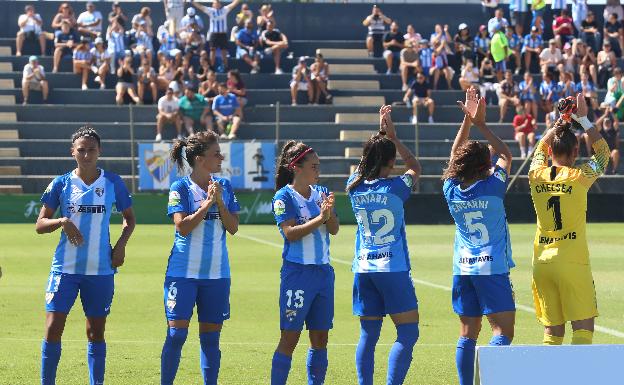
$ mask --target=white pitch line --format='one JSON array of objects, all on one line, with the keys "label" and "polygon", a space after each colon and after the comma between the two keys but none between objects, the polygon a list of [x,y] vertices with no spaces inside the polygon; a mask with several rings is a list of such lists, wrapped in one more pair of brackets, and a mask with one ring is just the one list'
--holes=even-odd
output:
[{"label": "white pitch line", "polygon": [[[595,325],[595,331],[624,339],[624,332],[618,330],[605,327],[599,325]],[[283,245],[252,236],[237,233],[237,236],[273,247],[282,249]],[[413,278],[414,283],[415,283],[446,291],[452,291],[451,287],[419,279]],[[516,303],[516,308],[529,313],[535,314],[534,308],[524,305]],[[331,261],[346,265],[351,265],[351,262],[335,258],[332,257]]]}]

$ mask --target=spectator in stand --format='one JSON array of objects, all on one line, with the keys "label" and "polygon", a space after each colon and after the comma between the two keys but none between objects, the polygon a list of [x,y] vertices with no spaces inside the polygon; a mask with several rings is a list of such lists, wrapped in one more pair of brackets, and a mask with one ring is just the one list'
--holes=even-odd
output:
[{"label": "spectator in stand", "polygon": [[179,105],[180,111],[187,134],[191,135],[198,130],[204,130],[209,131],[213,130],[212,114],[211,111],[210,106],[205,98],[196,92],[199,91],[191,85],[185,88],[184,95],[179,100]]},{"label": "spectator in stand", "polygon": [[57,31],[56,30],[54,43],[55,47],[53,57],[53,67],[52,72],[54,73],[58,72],[58,68],[61,60],[63,56],[72,56],[73,52],[74,44],[80,40],[76,33],[71,30],[69,22],[66,21],[61,24],[61,30]]},{"label": "spectator in stand", "polygon": [[152,101],[154,102],[158,100],[157,83],[157,77],[156,73],[154,69],[151,65],[151,60],[150,62],[145,56],[141,61],[141,65],[137,71],[137,84],[138,96],[141,104],[145,103],[145,93],[147,87],[151,92]]},{"label": "spectator in stand", "polygon": [[267,26],[269,21],[275,25],[276,23],[274,16],[274,12],[270,4],[264,4],[260,7],[259,14],[256,19],[256,23],[258,27],[259,35],[268,28]]},{"label": "spectator in stand", "polygon": [[189,66],[186,71],[183,80],[184,78],[184,84],[192,86],[194,88],[199,88],[201,81],[193,66]]},{"label": "spectator in stand", "polygon": [[531,23],[531,27],[536,27],[539,34],[542,35],[544,32],[544,16],[546,4],[545,0],[533,0],[531,5],[532,19]]},{"label": "spectator in stand", "polygon": [[518,91],[516,83],[513,79],[513,75],[511,70],[507,70],[505,73],[505,77],[503,81],[499,83],[499,85],[497,88],[498,95],[499,113],[499,123],[502,123],[505,117],[510,106],[515,107],[521,104],[518,95]]},{"label": "spectator in stand", "polygon": [[145,20],[139,19],[136,24],[138,28],[136,29],[135,36],[136,45],[133,48],[133,52],[135,56],[144,57],[151,63],[153,59],[153,54],[154,50],[152,42],[153,38],[149,34],[147,29],[148,25]]},{"label": "spectator in stand", "polygon": [[527,0],[510,0],[509,5],[509,11],[510,15],[511,25],[515,32],[516,36],[523,36],[524,27],[527,22],[529,9],[528,7]]},{"label": "spectator in stand", "polygon": [[156,129],[157,133],[155,139],[157,141],[162,141],[162,133],[166,124],[171,124],[175,125],[177,135],[177,139],[183,139],[182,130],[182,121],[179,114],[179,100],[176,98],[172,89],[168,88],[165,95],[158,100],[158,113],[156,119]]},{"label": "spectator in stand", "polygon": [[523,80],[519,84],[519,97],[520,101],[523,105],[525,110],[533,115],[531,116],[537,117],[537,99],[538,101],[537,91],[531,73],[527,71],[524,74]]},{"label": "spectator in stand", "polygon": [[[514,138],[519,145],[522,159],[524,159],[533,152],[535,145],[535,131],[537,127],[536,118],[526,111],[521,105],[516,106],[516,115],[513,120]],[[527,149],[527,141],[528,143],[528,152]]]},{"label": "spectator in stand", "polygon": [[196,30],[204,30],[204,24],[202,19],[196,13],[195,8],[189,7],[186,11],[186,15],[182,18],[180,23],[177,27],[177,31],[179,36],[182,41],[186,41],[189,34]]},{"label": "spectator in stand", "polygon": [[203,82],[207,80],[207,77],[210,72],[213,72],[209,64],[209,57],[206,55],[202,56],[200,56],[200,61],[199,66],[198,75],[200,82]]},{"label": "spectator in stand", "polygon": [[386,74],[392,74],[393,70],[393,66],[395,62],[400,60],[400,53],[405,46],[405,40],[402,33],[399,29],[398,23],[393,22],[390,27],[390,31],[385,34],[383,44],[384,48],[383,57],[385,58],[387,69]]},{"label": "spectator in stand", "polygon": [[383,14],[380,8],[375,4],[372,8],[372,13],[363,20],[363,25],[368,28],[368,31],[366,39],[366,46],[369,56],[374,56],[374,49],[376,45],[381,46],[383,38],[385,34],[386,26],[392,23],[391,19]]},{"label": "spectator in stand", "polygon": [[59,7],[57,13],[54,17],[51,24],[52,29],[56,32],[61,30],[63,22],[67,22],[72,30],[76,25],[76,18],[72,7],[68,3],[64,2]]},{"label": "spectator in stand", "polygon": [[594,52],[591,47],[587,45],[583,42],[578,39],[573,46],[573,50],[574,54],[577,58],[579,65],[579,74],[582,74],[587,71],[590,75],[594,84],[597,85],[598,83],[597,70],[597,61],[596,56]]},{"label": "spectator in stand", "polygon": [[477,63],[481,63],[485,58],[490,56],[490,38],[487,31],[487,27],[484,25],[480,25],[478,33],[474,40],[474,46],[477,58]]},{"label": "spectator in stand", "polygon": [[454,54],[453,49],[453,44],[454,46],[453,40],[449,32],[449,26],[445,24],[443,27],[441,24],[436,24],[434,27],[434,33],[431,34],[430,40],[433,47],[436,47],[438,44],[438,42],[444,42],[445,52],[447,57]]},{"label": "spectator in stand", "polygon": [[139,13],[134,15],[132,19],[132,24],[138,23],[138,24],[142,25],[145,31],[150,37],[154,37],[153,26],[153,21],[151,17],[151,11],[149,7],[142,7]]},{"label": "spectator in stand", "polygon": [[106,77],[110,71],[110,65],[111,57],[109,53],[104,46],[103,38],[99,37],[95,39],[95,47],[91,48],[92,64],[91,69],[96,76],[94,80],[100,83],[100,89],[106,89]]},{"label": "spectator in stand", "polygon": [[176,32],[181,23],[181,21],[184,15],[184,0],[163,0],[164,4],[165,12],[166,19],[171,23],[173,30],[170,32]]},{"label": "spectator in stand", "polygon": [[[250,9],[248,3],[242,3],[240,12],[236,14],[235,19],[236,25],[231,29],[230,36],[230,42],[236,43],[236,37],[239,31],[243,29],[248,21],[252,21],[253,26],[253,13]],[[259,36],[259,32],[255,31],[257,36]]]},{"label": "spectator in stand", "polygon": [[595,20],[595,16],[593,12],[589,11],[586,18],[582,21],[581,26],[579,30],[579,35],[582,41],[592,48],[595,53],[599,50],[601,41],[601,35],[597,21]]},{"label": "spectator in stand", "polygon": [[562,9],[559,16],[553,20],[553,31],[554,35],[559,47],[560,47],[574,39],[574,28],[573,19],[571,18],[567,9]]},{"label": "spectator in stand", "polygon": [[230,12],[238,6],[240,0],[233,0],[230,4],[223,6],[219,0],[213,0],[212,7],[207,7],[194,1],[192,3],[195,7],[208,15],[210,19],[210,22],[208,32],[210,47],[210,60],[213,67],[216,67],[216,50],[219,49],[221,54],[221,60],[224,71],[228,68],[227,58],[228,52],[228,38],[227,15]]},{"label": "spectator in stand", "polygon": [[96,10],[95,6],[93,2],[89,1],[86,5],[86,10],[79,15],[77,20],[78,32],[83,35],[92,38],[94,38],[101,34],[102,28],[102,16],[100,12]]},{"label": "spectator in stand", "polygon": [[447,41],[443,39],[437,41],[437,46],[434,46],[433,55],[433,66],[431,70],[433,77],[433,89],[437,89],[437,85],[441,74],[445,77],[447,84],[449,90],[452,89],[451,81],[452,81],[454,73],[453,69],[449,66],[447,52]]},{"label": "spectator in stand", "polygon": [[[619,164],[620,157],[619,150],[620,135],[619,130],[619,122],[608,107],[604,113],[596,122],[596,127],[597,127],[609,146],[611,162],[608,163],[611,167],[611,171],[605,169],[605,174],[617,174],[617,171]],[[589,141],[585,140],[587,144]]]},{"label": "spectator in stand", "polygon": [[597,90],[595,84],[589,79],[589,75],[586,71],[580,74],[580,81],[576,85],[576,92],[583,94],[586,100],[587,105],[591,107],[592,111],[599,109]]},{"label": "spectator in stand", "polygon": [[521,67],[521,58],[522,40],[519,35],[516,34],[513,27],[508,27],[506,31],[506,37],[508,42],[508,46],[510,51],[510,55],[509,60],[513,59],[514,70],[516,75],[520,73]]},{"label": "spectator in stand", "polygon": [[524,37],[524,41],[522,47],[522,53],[524,60],[524,71],[531,71],[531,64],[533,60],[539,63],[539,58],[542,51],[542,46],[543,42],[542,37],[537,27],[531,27],[531,32]]},{"label": "spectator in stand", "polygon": [[112,7],[111,11],[108,15],[108,19],[109,23],[112,23],[113,19],[115,18],[120,25],[125,28],[127,23],[128,23],[128,17],[124,12],[119,1],[116,1],[112,3]]},{"label": "spectator in stand", "polygon": [[610,107],[613,109],[619,108],[620,97],[623,93],[622,71],[620,67],[616,67],[613,71],[613,77],[609,78],[606,86],[607,90],[604,101],[602,105],[604,107]]},{"label": "spectator in stand", "polygon": [[491,42],[491,54],[495,64],[496,74],[497,78],[497,82],[502,81],[504,73],[506,70],[506,63],[507,59],[511,53],[510,51],[508,42],[504,32],[505,28],[501,26],[495,27],[496,31],[493,36]]},{"label": "spectator in stand", "polygon": [[245,23],[245,28],[239,31],[238,32],[236,38],[236,55],[237,59],[243,59],[251,68],[251,73],[254,74],[260,71],[259,63],[260,57],[258,50],[258,44],[259,44],[257,32],[253,29],[253,21],[249,18]]},{"label": "spectator in stand", "polygon": [[419,43],[422,38],[421,34],[415,31],[415,29],[412,24],[408,24],[406,29],[406,33],[404,37],[406,43],[411,42],[416,50],[418,50],[419,44]]},{"label": "spectator in stand", "polygon": [[474,61],[475,57],[474,49],[475,45],[474,40],[471,35],[467,23],[461,23],[458,27],[458,33],[454,36],[455,50],[456,54],[460,56],[463,64],[465,65],[468,60]]},{"label": "spectator in stand", "polygon": [[403,49],[400,54],[400,59],[399,70],[401,75],[402,85],[402,91],[406,91],[408,87],[408,81],[415,76],[416,73],[422,71],[422,69],[419,58],[419,52],[415,49],[414,44],[411,40],[406,43],[406,48]]},{"label": "spectator in stand", "polygon": [[81,36],[80,41],[75,48],[73,54],[73,72],[81,76],[82,90],[87,90],[88,88],[87,83],[89,72],[91,69],[92,55],[90,50],[89,41],[86,36]]},{"label": "spectator in stand", "polygon": [[433,50],[429,46],[429,41],[426,39],[422,39],[419,44],[420,46],[419,52],[419,56],[420,64],[422,68],[422,72],[427,80],[431,73],[431,67],[433,63]]},{"label": "spectator in stand", "polygon": [[603,20],[607,20],[611,14],[615,13],[617,16],[617,20],[622,21],[624,20],[624,7],[620,4],[620,0],[607,0],[606,5],[603,12]]},{"label": "spectator in stand", "polygon": [[552,0],[551,3],[551,9],[553,12],[554,15],[564,9],[567,9],[567,0]]},{"label": "spectator in stand", "polygon": [[616,13],[612,13],[605,22],[603,32],[604,30],[605,41],[609,41],[614,52],[617,57],[622,57],[622,47],[624,47],[624,29],[622,21],[618,20],[618,17]]},{"label": "spectator in stand", "polygon": [[167,90],[169,87],[169,85],[175,76],[176,70],[174,66],[174,60],[170,57],[165,57],[163,61],[160,62],[158,74],[158,88],[162,90]]},{"label": "spectator in stand", "polygon": [[308,102],[312,102],[313,100],[312,88],[310,84],[311,81],[310,76],[310,71],[307,65],[304,57],[300,57],[297,65],[293,68],[292,73],[292,78],[290,83],[291,95],[291,105],[296,106],[297,104],[297,95],[298,91],[306,91],[308,95]]},{"label": "spectator in stand", "polygon": [[124,27],[120,23],[116,17],[109,26],[107,32],[106,36],[108,43],[108,50],[111,55],[111,71],[115,71],[117,67],[121,66],[122,61],[124,60],[126,47]]},{"label": "spectator in stand", "polygon": [[207,73],[206,80],[201,83],[199,91],[200,94],[205,97],[211,107],[214,99],[219,93],[218,87],[219,85],[216,74],[213,70]]},{"label": "spectator in stand", "polygon": [[563,71],[575,74],[577,69],[578,64],[578,57],[574,54],[571,43],[566,43],[563,48],[563,56],[562,54],[563,60],[562,62],[563,66]]},{"label": "spectator in stand", "polygon": [[617,59],[614,53],[611,49],[611,44],[609,40],[605,40],[603,44],[603,50],[599,52],[597,56],[598,74],[598,86],[601,88],[605,88],[607,85],[607,80],[615,73],[614,69],[616,68]]},{"label": "spectator in stand", "polygon": [[328,92],[328,88],[327,86],[330,73],[329,64],[325,60],[321,53],[317,53],[315,57],[315,62],[310,66],[311,77],[311,83],[313,90],[313,104],[319,104],[321,94],[323,95],[327,104],[331,102],[332,96]]},{"label": "spectator in stand", "polygon": [[237,99],[239,105],[241,109],[240,116],[241,120],[244,120],[243,115],[243,110],[247,103],[247,91],[244,83],[238,70],[228,70],[226,85],[229,93],[235,95]]},{"label": "spectator in stand", "polygon": [[573,0],[572,7],[572,14],[571,14],[573,21],[575,29],[580,32],[582,28],[582,23],[587,17],[588,13],[588,9],[586,0]]},{"label": "spectator in stand", "polygon": [[487,58],[482,62],[479,72],[480,84],[479,86],[480,90],[480,95],[486,98],[487,103],[488,97],[487,91],[495,91],[495,86],[497,83],[496,71],[491,59]]},{"label": "spectator in stand", "polygon": [[31,39],[38,40],[42,56],[46,54],[45,47],[46,49],[46,37],[42,27],[43,23],[41,16],[37,13],[35,13],[35,7],[32,5],[25,5],[25,13],[19,16],[18,21],[19,30],[16,36],[16,56],[21,56],[23,44],[26,39]]},{"label": "spectator in stand", "polygon": [[116,72],[118,80],[116,87],[116,102],[118,105],[122,105],[126,94],[137,104],[139,104],[140,100],[136,94],[135,90],[134,79],[134,71],[132,67],[132,56],[126,56],[119,67]]},{"label": "spectator in stand", "polygon": [[183,83],[184,75],[185,74],[184,69],[180,67],[181,68],[177,68],[174,74],[173,80],[169,83],[168,88],[172,88],[174,91],[174,95],[179,98],[183,97],[184,93],[185,87]]},{"label": "spectator in stand", "polygon": [[434,101],[431,97],[432,90],[431,86],[427,81],[423,73],[418,73],[415,80],[410,85],[403,99],[408,106],[412,105],[413,111],[411,121],[412,124],[418,124],[418,107],[422,105],[428,110],[428,123],[434,123],[433,115],[435,110],[435,105]]},{"label": "spectator in stand", "polygon": [[547,72],[542,75],[543,79],[539,87],[540,99],[540,106],[545,113],[549,113],[553,110],[553,106],[557,103],[560,98],[560,90],[558,85],[553,79],[551,72]]},{"label": "spectator in stand", "polygon": [[474,86],[479,86],[479,71],[473,64],[472,60],[467,60],[461,71],[461,75],[459,79],[460,88],[465,91]]},{"label": "spectator in stand", "polygon": [[212,105],[212,109],[215,116],[219,132],[222,139],[236,139],[238,130],[241,122],[241,108],[235,95],[229,92],[225,83],[219,83],[219,95],[215,97]]},{"label": "spectator in stand", "polygon": [[173,49],[177,49],[179,45],[178,37],[174,29],[175,28],[171,28],[171,20],[166,20],[163,25],[158,28],[157,33],[157,37],[160,45],[159,47],[158,54],[167,57]]},{"label": "spectator in stand", "polygon": [[574,81],[574,75],[570,72],[563,72],[561,79],[558,84],[559,96],[560,98],[564,98],[577,95],[576,88],[576,84]]},{"label": "spectator in stand", "polygon": [[22,84],[23,104],[27,105],[30,91],[41,91],[42,93],[43,102],[47,103],[49,88],[45,73],[44,67],[40,65],[37,56],[30,56],[29,61],[25,66],[23,70]]},{"label": "spectator in stand", "polygon": [[282,52],[288,48],[288,40],[285,34],[282,33],[279,29],[275,28],[275,23],[269,20],[267,23],[267,29],[263,31],[259,41],[264,51],[264,56],[273,57],[275,66],[275,74],[282,74],[283,72],[281,68],[281,58]]},{"label": "spectator in stand", "polygon": [[561,51],[557,46],[557,43],[555,39],[549,39],[549,48],[543,50],[540,54],[540,63],[542,75],[548,72],[555,73],[555,71],[559,72],[563,72],[563,57]]},{"label": "spectator in stand", "polygon": [[508,19],[504,18],[504,13],[502,8],[497,8],[494,17],[489,20],[487,26],[487,30],[490,38],[492,37],[496,31],[496,27],[499,26],[505,28],[509,25]]},{"label": "spectator in stand", "polygon": [[499,3],[499,0],[481,0],[482,8],[482,10],[484,14],[488,19],[494,17],[495,11],[498,7]]}]

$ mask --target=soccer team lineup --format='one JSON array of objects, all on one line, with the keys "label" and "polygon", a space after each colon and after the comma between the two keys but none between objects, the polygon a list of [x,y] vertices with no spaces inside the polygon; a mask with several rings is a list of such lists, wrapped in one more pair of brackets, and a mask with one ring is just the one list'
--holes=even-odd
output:
[{"label": "soccer team lineup", "polygon": [[[41,384],[56,384],[65,321],[79,294],[86,319],[89,383],[104,384],[107,345],[104,330],[115,296],[126,295],[114,290],[116,273],[122,270],[136,222],[129,192],[120,177],[98,167],[101,139],[94,129],[84,125],[71,138],[72,154],[78,167],[52,181],[41,197],[42,206],[35,228],[40,235],[61,230],[45,292],[45,332],[41,349]],[[379,110],[379,131],[367,141],[355,173],[345,183],[357,225],[353,258],[352,313],[359,318],[360,337],[354,344],[355,367],[358,384],[373,384],[375,369],[375,350],[386,315],[397,332],[387,356],[387,384],[404,384],[420,337],[419,312],[408,246],[403,207],[422,171],[418,160],[398,137],[391,115],[392,107],[385,105]],[[453,250],[452,309],[459,319],[460,331],[455,354],[459,384],[473,384],[476,343],[481,331],[482,316],[486,316],[491,328],[490,346],[511,345],[515,332],[516,306],[510,272],[514,265],[504,203],[512,157],[508,146],[490,131],[485,120],[485,100],[471,87],[458,107],[464,112],[444,174],[443,193],[456,226]],[[160,384],[174,384],[187,338],[194,311],[197,312],[202,383],[217,384],[221,365],[220,334],[230,315],[230,246],[245,239],[237,239],[240,207],[229,181],[212,175],[220,172],[223,159],[217,134],[205,130],[174,142],[170,160],[191,172],[171,185],[167,209],[175,235],[168,259],[163,286],[163,304],[167,326],[160,357]],[[586,100],[581,96],[559,103],[561,116],[536,145],[529,172],[534,208],[538,218],[533,249],[532,292],[536,315],[543,328],[543,345],[561,345],[564,340],[566,322],[572,325],[571,344],[591,344],[598,312],[586,237],[585,208],[587,190],[606,168],[609,157],[608,145],[587,118]],[[305,366],[308,384],[334,383],[327,375],[334,317],[335,272],[331,262],[332,239],[341,230],[333,192],[318,184],[321,163],[315,149],[294,139],[282,147],[276,164],[275,193],[272,204],[276,227],[283,241],[279,288],[279,307],[265,310],[279,312],[280,335],[272,358],[264,358],[269,370],[261,383],[286,384],[291,370],[292,357],[305,325],[310,340]],[[576,121],[590,137],[596,155],[579,167],[574,167],[579,145],[570,127]],[[124,217],[120,236],[109,236],[109,222],[114,207]],[[405,165],[405,173],[392,175],[398,156]],[[476,128],[487,141],[470,141],[470,132]]]}]

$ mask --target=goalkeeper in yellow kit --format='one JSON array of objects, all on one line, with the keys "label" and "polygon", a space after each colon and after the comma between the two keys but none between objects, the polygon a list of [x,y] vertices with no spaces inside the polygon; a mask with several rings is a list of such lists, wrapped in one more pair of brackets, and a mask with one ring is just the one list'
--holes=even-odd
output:
[{"label": "goalkeeper in yellow kit", "polygon": [[[596,179],[604,172],[609,160],[609,146],[587,118],[587,104],[580,93],[576,99],[576,113],[567,110],[545,134],[535,150],[529,173],[531,194],[537,218],[537,229],[534,242],[533,265],[533,293],[537,317],[544,326],[544,345],[561,345],[565,332],[565,323],[571,320],[573,332],[572,344],[592,344],[594,319],[598,315],[595,292],[591,270],[586,235],[587,192]],[[579,152],[578,142],[571,128],[574,121],[580,124],[587,134],[595,154],[590,160],[579,167],[573,167]],[[553,159],[549,167],[549,155]],[[573,99],[567,101],[573,105]]]}]

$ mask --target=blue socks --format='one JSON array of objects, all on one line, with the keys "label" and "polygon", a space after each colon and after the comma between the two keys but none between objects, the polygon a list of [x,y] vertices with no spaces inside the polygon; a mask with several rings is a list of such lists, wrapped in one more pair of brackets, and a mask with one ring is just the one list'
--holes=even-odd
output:
[{"label": "blue socks", "polygon": [[309,348],[307,358],[307,363],[308,385],[320,385],[324,384],[327,368],[328,366],[327,349],[315,349]]},{"label": "blue socks", "polygon": [[494,335],[491,339],[489,343],[490,346],[506,346],[511,344],[511,340],[507,337],[503,335]]},{"label": "blue socks", "polygon": [[292,358],[280,353],[276,351],[273,356],[271,374],[271,385],[284,385],[286,384],[291,365]]},{"label": "blue socks", "polygon": [[169,327],[167,333],[161,356],[161,385],[172,385],[176,375],[180,361],[182,348],[186,340],[188,333],[188,328],[179,328]]},{"label": "blue socks", "polygon": [[459,385],[473,385],[474,377],[474,365],[476,340],[461,336],[458,341],[456,351],[456,363],[459,379]]},{"label": "blue socks", "polygon": [[212,332],[200,333],[200,345],[201,349],[200,354],[200,364],[204,380],[204,385],[217,385],[217,381],[220,367],[221,354],[219,347],[220,331]]},{"label": "blue socks", "polygon": [[99,342],[88,342],[87,357],[88,365],[89,369],[90,385],[103,385],[104,383],[105,366],[106,356],[106,343],[103,341]]},{"label": "blue socks", "polygon": [[43,339],[41,350],[41,385],[54,385],[55,383],[57,369],[61,354],[61,342],[48,342]]},{"label": "blue socks", "polygon": [[360,320],[361,329],[359,341],[356,350],[356,366],[359,385],[373,385],[374,363],[374,354],[376,345],[380,336],[380,332],[382,327],[382,320]]},{"label": "blue socks", "polygon": [[388,366],[387,385],[402,385],[409,369],[412,359],[413,348],[419,337],[419,327],[418,323],[408,323],[404,324],[396,325],[397,333],[397,338],[390,351],[388,362]]}]

